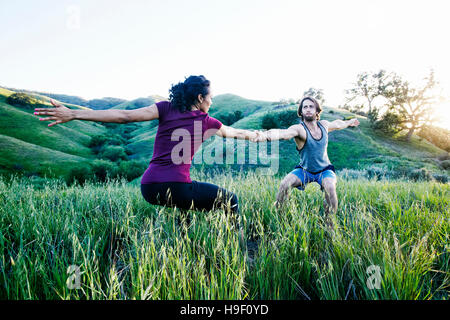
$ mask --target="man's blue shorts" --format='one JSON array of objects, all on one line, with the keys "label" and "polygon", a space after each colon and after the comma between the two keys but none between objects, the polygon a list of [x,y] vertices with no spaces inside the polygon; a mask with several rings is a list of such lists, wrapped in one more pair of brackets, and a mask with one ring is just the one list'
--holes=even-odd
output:
[{"label": "man's blue shorts", "polygon": [[331,178],[335,180],[336,181],[337,179],[336,175],[334,171],[334,167],[330,166],[329,170],[328,167],[323,171],[315,174],[308,171],[298,166],[295,169],[289,173],[296,175],[301,181],[303,183],[295,188],[300,190],[304,190],[307,184],[312,182],[316,182],[320,185],[322,192],[323,190],[322,182],[324,178]]}]

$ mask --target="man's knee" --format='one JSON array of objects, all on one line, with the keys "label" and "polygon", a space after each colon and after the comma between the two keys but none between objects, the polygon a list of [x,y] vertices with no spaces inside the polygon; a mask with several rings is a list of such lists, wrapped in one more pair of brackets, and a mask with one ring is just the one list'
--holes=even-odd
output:
[{"label": "man's knee", "polygon": [[288,174],[282,181],[280,185],[280,189],[286,190],[297,186],[301,184],[301,180],[296,176],[293,174]]},{"label": "man's knee", "polygon": [[336,181],[335,179],[327,178],[322,181],[322,186],[324,190],[328,195],[333,196],[336,194]]}]

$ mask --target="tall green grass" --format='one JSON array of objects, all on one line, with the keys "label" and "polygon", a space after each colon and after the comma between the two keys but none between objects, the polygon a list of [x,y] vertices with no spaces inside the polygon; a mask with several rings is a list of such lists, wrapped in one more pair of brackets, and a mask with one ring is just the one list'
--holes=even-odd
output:
[{"label": "tall green grass", "polygon": [[[323,197],[317,185],[308,186],[304,193],[294,189],[284,211],[277,212],[272,205],[281,179],[252,173],[207,177],[196,172],[192,178],[213,182],[236,193],[239,198],[243,224],[249,245],[259,247],[251,260],[239,244],[238,233],[231,219],[219,210],[209,213],[193,212],[190,225],[177,223],[178,210],[150,205],[142,197],[138,186],[115,180],[104,184],[67,185],[61,180],[48,180],[45,185],[36,186],[24,178],[0,179],[0,299],[383,299],[449,299],[449,185],[427,182],[351,180],[338,182],[339,209],[336,215],[334,233],[330,233],[323,223]],[[371,265],[379,265],[381,277],[380,289],[369,289],[367,268]],[[69,265],[80,267],[80,289],[70,289],[67,285]]]}]

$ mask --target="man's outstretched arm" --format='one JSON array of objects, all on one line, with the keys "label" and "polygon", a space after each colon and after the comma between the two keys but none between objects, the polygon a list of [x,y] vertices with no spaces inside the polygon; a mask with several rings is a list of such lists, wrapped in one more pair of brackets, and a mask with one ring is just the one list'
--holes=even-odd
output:
[{"label": "man's outstretched arm", "polygon": [[320,122],[327,127],[329,133],[330,132],[335,130],[339,130],[344,129],[348,127],[355,127],[359,125],[359,122],[357,118],[352,118],[354,119],[346,120],[336,120],[332,121],[322,120]]}]

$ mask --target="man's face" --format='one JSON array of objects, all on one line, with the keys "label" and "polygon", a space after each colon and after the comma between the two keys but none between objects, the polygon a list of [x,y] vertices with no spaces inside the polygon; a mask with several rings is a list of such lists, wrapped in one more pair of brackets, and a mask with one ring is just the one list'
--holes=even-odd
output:
[{"label": "man's face", "polygon": [[306,121],[311,121],[315,120],[317,116],[317,112],[316,108],[314,104],[311,100],[307,99],[303,101],[302,111],[303,119]]}]

